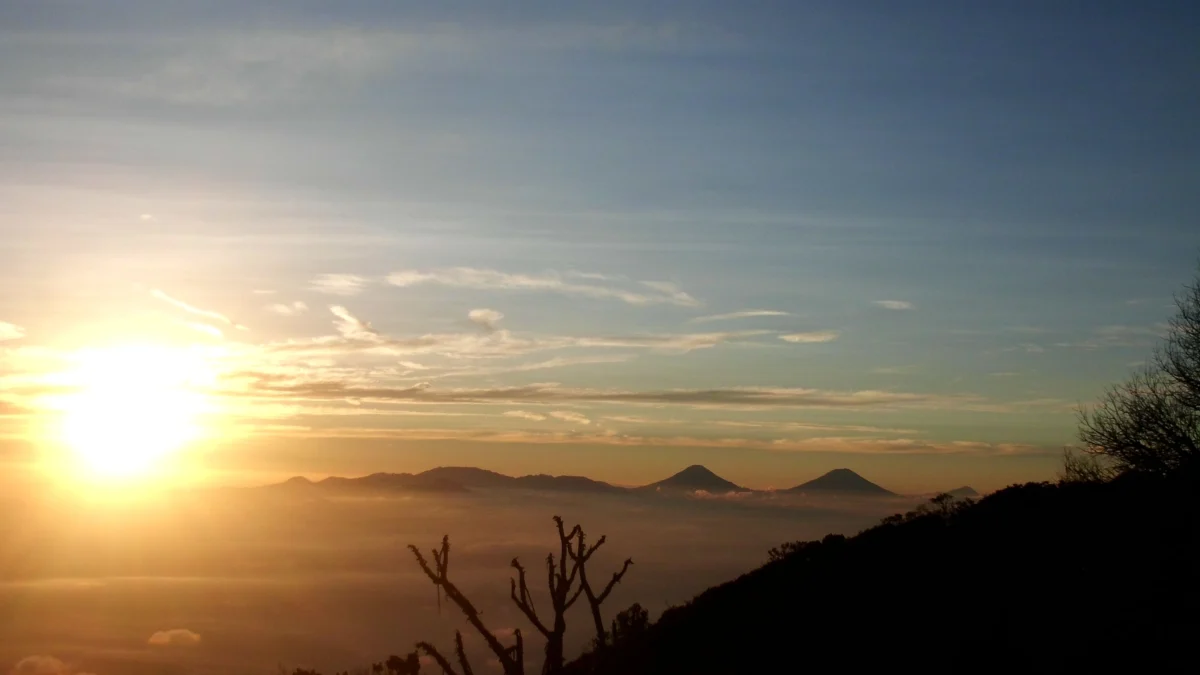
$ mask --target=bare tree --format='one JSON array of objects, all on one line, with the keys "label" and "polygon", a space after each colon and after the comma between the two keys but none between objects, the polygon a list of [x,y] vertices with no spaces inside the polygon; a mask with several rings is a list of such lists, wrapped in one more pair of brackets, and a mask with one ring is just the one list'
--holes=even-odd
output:
[{"label": "bare tree", "polygon": [[589,548],[586,543],[586,537],[581,529],[578,534],[577,548],[573,552],[568,549],[580,570],[580,586],[589,603],[596,632],[596,649],[604,649],[607,643],[605,630],[600,608],[616,586],[623,578],[633,564],[632,558],[625,560],[620,571],[615,573],[604,588],[599,594],[595,593],[586,574],[586,564],[590,559],[606,542],[606,537],[602,536]]},{"label": "bare tree", "polygon": [[[550,553],[545,560],[551,613],[544,615],[539,613],[528,584],[526,568],[515,557],[511,564],[517,575],[510,580],[510,596],[515,605],[546,640],[542,675],[554,675],[562,671],[565,662],[564,647],[567,611],[583,596],[588,600],[597,629],[599,645],[604,645],[605,635],[600,608],[632,564],[632,560],[626,560],[620,572],[615,573],[601,593],[596,594],[587,580],[586,565],[607,539],[603,536],[590,549],[586,544],[586,534],[578,524],[568,532],[561,518],[554,516],[560,546],[558,554]],[[505,675],[524,675],[524,645],[521,631],[514,631],[515,644],[509,648],[503,645],[481,620],[478,611],[449,578],[449,536],[443,538],[441,547],[432,551],[434,563],[432,567],[416,546],[409,546],[421,568],[439,590],[462,611],[468,622],[479,633],[498,660]],[[418,650],[429,655],[447,675],[474,675],[466,654],[461,631],[455,631],[455,657],[460,671],[433,645],[423,642],[418,644]]]},{"label": "bare tree", "polygon": [[1165,474],[1200,461],[1200,273],[1195,281],[1176,296],[1177,313],[1170,321],[1163,344],[1156,350],[1151,364],[1124,383],[1110,388],[1096,405],[1080,412],[1079,436],[1085,453],[1105,457],[1113,472],[1134,471],[1156,474]]},{"label": "bare tree", "polygon": [[1058,474],[1058,478],[1061,483],[1098,483],[1105,482],[1116,476],[1116,471],[1111,461],[1105,455],[1092,454],[1068,447],[1064,449],[1062,468]]},{"label": "bare tree", "polygon": [[[440,591],[445,593],[448,599],[458,606],[468,622],[479,633],[498,660],[505,675],[524,675],[524,658],[523,639],[519,630],[514,632],[515,644],[511,647],[505,647],[483,623],[476,608],[448,577],[450,554],[449,536],[445,536],[442,541],[441,548],[433,550],[434,566],[431,566],[416,546],[409,546],[421,568]],[[418,643],[418,649],[426,653],[438,663],[447,674],[458,675],[448,660],[431,643]],[[461,632],[456,631],[456,655],[464,675],[471,675],[472,671],[464,651]]]}]

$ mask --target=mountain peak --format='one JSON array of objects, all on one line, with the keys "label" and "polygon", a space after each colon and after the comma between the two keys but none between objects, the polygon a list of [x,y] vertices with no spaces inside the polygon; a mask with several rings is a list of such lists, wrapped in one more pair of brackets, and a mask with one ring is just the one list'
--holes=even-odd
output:
[{"label": "mountain peak", "polygon": [[839,493],[882,496],[895,494],[864,478],[852,470],[845,468],[837,468],[815,479],[786,490],[788,492],[806,492]]},{"label": "mountain peak", "polygon": [[748,490],[719,476],[703,465],[691,465],[668,478],[644,487],[648,489],[694,490],[703,490],[711,492],[727,492],[732,491],[743,492]]},{"label": "mountain peak", "polygon": [[967,497],[978,497],[980,493],[970,486],[963,486],[947,492],[954,497],[964,498]]}]

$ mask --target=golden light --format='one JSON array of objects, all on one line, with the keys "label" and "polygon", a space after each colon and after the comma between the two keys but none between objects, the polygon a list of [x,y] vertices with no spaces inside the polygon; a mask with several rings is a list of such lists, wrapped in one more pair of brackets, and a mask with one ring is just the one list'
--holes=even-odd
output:
[{"label": "golden light", "polygon": [[163,472],[179,452],[205,434],[201,419],[211,408],[204,391],[214,378],[202,354],[193,350],[151,345],[128,345],[80,351],[76,356],[74,368],[63,374],[61,383],[72,392],[57,398],[54,405],[58,410],[56,436],[65,448],[70,468],[88,478],[111,480],[139,478]]}]

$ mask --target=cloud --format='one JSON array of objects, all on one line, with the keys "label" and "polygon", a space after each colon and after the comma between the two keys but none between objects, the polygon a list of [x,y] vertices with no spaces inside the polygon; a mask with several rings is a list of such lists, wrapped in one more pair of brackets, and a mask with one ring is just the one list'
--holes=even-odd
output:
[{"label": "cloud", "polygon": [[601,349],[647,349],[678,353],[714,347],[726,343],[743,341],[774,332],[762,330],[688,334],[661,334],[618,336],[587,336],[583,337],[557,336],[524,338],[513,335],[511,331],[499,328],[485,334],[428,334],[423,336],[398,338],[384,336],[373,329],[368,322],[358,319],[342,306],[332,306],[331,310],[340,320],[334,323],[339,335],[271,343],[261,346],[265,353],[309,354],[327,356],[360,352],[399,356],[421,353],[432,353],[458,358],[486,358],[512,356],[540,351],[582,348]]},{"label": "cloud", "polygon": [[917,366],[913,365],[905,365],[903,366],[896,366],[878,367],[871,370],[870,372],[874,374],[891,375],[899,375],[913,372]]},{"label": "cloud", "polygon": [[815,332],[806,332],[780,335],[778,339],[793,343],[817,343],[830,342],[835,340],[839,337],[840,333],[836,331],[817,331]]},{"label": "cloud", "polygon": [[397,271],[388,276],[388,283],[398,287],[407,287],[432,284],[481,290],[496,290],[548,292],[600,299],[615,299],[635,305],[669,304],[687,307],[695,307],[701,305],[699,301],[670,282],[650,281],[640,282],[641,286],[653,292],[589,283],[576,283],[565,279],[563,275],[550,271],[540,274],[520,274],[501,272],[496,270],[464,267],[455,267],[428,271],[410,270]]},{"label": "cloud", "polygon": [[1165,324],[1157,324],[1152,326],[1109,325],[1096,328],[1090,337],[1081,341],[1055,343],[1056,347],[1091,349],[1114,348],[1151,348],[1168,335],[1169,326]]},{"label": "cloud", "polygon": [[13,668],[9,671],[9,675],[92,675],[78,671],[55,657],[38,655],[25,657],[18,661]]},{"label": "cloud", "polygon": [[940,455],[1054,455],[1062,450],[1017,443],[975,441],[971,440],[931,441],[906,437],[894,438],[872,438],[835,436],[795,439],[765,439],[738,437],[629,435],[607,431],[586,432],[536,431],[529,430],[511,431],[455,429],[392,429],[371,427],[355,429],[330,429],[278,434],[279,436],[320,437],[350,439],[454,440],[514,444],[569,444],[638,447],[723,448],[751,449],[778,452],[807,452],[857,454]]},{"label": "cloud", "polygon": [[22,327],[6,322],[0,322],[0,341],[7,341],[21,339],[26,335],[25,331]]},{"label": "cloud", "polygon": [[296,301],[290,304],[284,303],[278,303],[267,306],[267,311],[283,316],[295,316],[302,314],[308,310],[307,304],[301,301]]},{"label": "cloud", "polygon": [[218,328],[208,324],[197,322],[183,322],[183,325],[195,331],[208,335],[217,339],[224,339],[224,333]]},{"label": "cloud", "polygon": [[472,322],[477,324],[490,330],[497,330],[499,323],[505,315],[498,311],[490,309],[483,308],[481,309],[474,309],[469,312],[468,317]]},{"label": "cloud", "polygon": [[736,320],[740,319],[762,317],[768,317],[791,316],[791,313],[782,311],[772,310],[746,310],[736,312],[697,317],[689,320],[689,323],[702,323],[718,321]]},{"label": "cloud", "polygon": [[1000,411],[999,405],[971,396],[952,396],[872,390],[841,391],[800,388],[749,387],[717,389],[687,389],[632,391],[601,389],[564,388],[552,383],[490,388],[434,388],[426,381],[407,386],[362,386],[335,380],[301,380],[272,373],[244,372],[236,378],[245,388],[228,390],[231,395],[273,396],[320,400],[403,401],[418,403],[459,404],[482,403],[530,403],[551,405],[561,403],[603,403],[645,405],[675,405],[702,408],[735,408],[756,409],[789,408],[838,409],[887,409],[912,407],[969,409],[973,406],[982,411]]},{"label": "cloud", "polygon": [[503,413],[504,416],[523,419],[533,421],[544,421],[548,418],[543,415],[521,410],[516,410]]},{"label": "cloud", "polygon": [[150,291],[151,296],[183,311],[204,318],[222,323],[240,330],[248,330],[245,326],[238,324],[226,316],[218,312],[199,308],[186,302],[173,297],[158,289],[154,289]]},{"label": "cloud", "polygon": [[311,289],[321,293],[340,296],[355,296],[361,293],[367,283],[367,279],[361,276],[350,274],[323,274],[313,279],[310,284]]},{"label": "cloud", "polygon": [[587,425],[591,425],[591,420],[583,414],[569,411],[551,411],[549,416],[561,421],[576,424]]},{"label": "cloud", "polygon": [[752,330],[711,333],[683,334],[666,334],[631,336],[567,338],[571,346],[582,347],[632,348],[644,348],[668,351],[683,352],[714,347],[725,343],[741,341],[754,337],[770,334],[772,331]]},{"label": "cloud", "polygon": [[871,303],[875,305],[890,310],[909,310],[914,309],[914,305],[911,302],[898,300],[876,300]]},{"label": "cloud", "polygon": [[335,323],[335,327],[344,338],[351,340],[365,341],[375,343],[382,342],[383,338],[375,331],[369,322],[360,319],[353,315],[344,307],[335,305],[328,308],[338,319]]},{"label": "cloud", "polygon": [[[581,365],[621,363],[633,360],[637,356],[629,354],[619,354],[617,355],[607,355],[576,357],[558,357],[542,361],[497,367],[453,370],[435,375],[439,379],[492,375],[519,372],[525,372]],[[416,370],[425,370],[428,368],[420,368]]]},{"label": "cloud", "polygon": [[609,421],[626,424],[639,424],[643,425],[658,424],[677,424],[681,422],[680,420],[670,419],[663,419],[637,416],[621,415],[616,416],[607,416],[602,419]]},{"label": "cloud", "polygon": [[201,643],[201,636],[195,632],[185,629],[171,629],[153,633],[148,640],[148,644],[154,646],[185,647],[195,646]]}]

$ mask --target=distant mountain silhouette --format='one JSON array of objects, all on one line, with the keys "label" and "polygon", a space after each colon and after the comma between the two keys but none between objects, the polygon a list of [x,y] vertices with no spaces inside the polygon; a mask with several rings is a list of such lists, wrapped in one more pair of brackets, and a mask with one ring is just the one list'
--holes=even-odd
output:
[{"label": "distant mountain silhouette", "polygon": [[407,491],[453,493],[465,492],[466,488],[459,483],[435,476],[416,475],[408,473],[376,473],[356,478],[329,477],[314,484],[322,488],[331,489],[361,489],[379,491]]},{"label": "distant mountain silhouette", "polygon": [[591,493],[624,493],[627,489],[581,476],[557,476],[542,474],[514,477],[476,467],[439,467],[419,474],[403,473],[377,473],[361,477],[329,477],[317,482],[298,476],[269,488],[291,492],[315,493],[325,490],[349,491],[362,490],[381,492],[424,492],[461,493],[476,489],[515,489]]},{"label": "distant mountain silhouette", "polygon": [[513,479],[516,487],[527,489],[578,492],[594,492],[611,493],[628,492],[625,488],[618,487],[605,482],[594,480],[586,477],[565,475],[561,476],[555,476],[542,474],[524,476]]},{"label": "distant mountain silhouette", "polygon": [[831,471],[815,479],[786,490],[789,493],[839,493],[863,495],[890,496],[896,494],[884,488],[867,480],[850,469],[840,468]]},{"label": "distant mountain silhouette", "polygon": [[956,489],[947,491],[947,494],[959,498],[974,498],[980,496],[979,492],[969,486],[964,486]]},{"label": "distant mountain silhouette", "polygon": [[749,492],[750,490],[722,478],[702,465],[692,465],[666,479],[640,488],[646,491],[686,491],[703,490],[709,492]]},{"label": "distant mountain silhouette", "polygon": [[[360,477],[329,477],[317,482],[298,476],[270,487],[292,491],[319,492],[323,490],[359,490],[460,493],[473,490],[516,489],[581,493],[630,493],[631,489],[581,476],[537,474],[516,477],[476,467],[447,466],[431,469],[421,473],[377,473]],[[665,492],[676,493],[702,491],[713,493],[755,492],[721,477],[702,465],[692,465],[666,479],[632,490],[638,492]],[[836,469],[820,477],[781,492],[798,494],[803,493],[839,494],[866,496],[891,496],[895,494],[863,478],[849,469]],[[968,486],[949,492],[956,497],[975,497],[979,494]]]},{"label": "distant mountain silhouette", "polygon": [[623,492],[623,489],[604,482],[580,476],[556,476],[545,474],[537,474],[514,477],[488,470],[471,467],[439,467],[417,475],[423,477],[436,478],[454,482],[469,488],[514,488],[534,490],[579,492]]},{"label": "distant mountain silhouette", "polygon": [[489,470],[473,467],[451,467],[439,467],[425,471],[417,475],[430,479],[444,480],[455,483],[468,488],[482,488],[509,487],[514,479],[513,477]]}]

